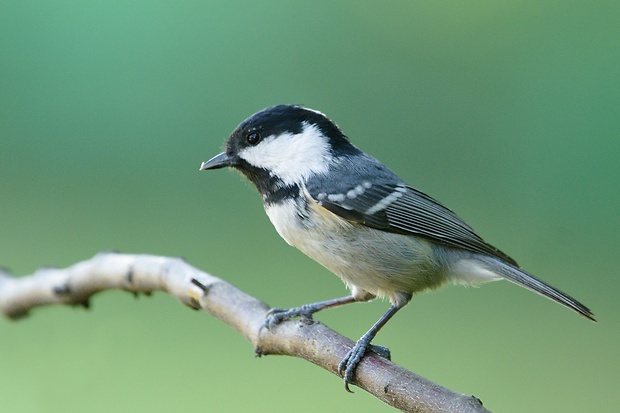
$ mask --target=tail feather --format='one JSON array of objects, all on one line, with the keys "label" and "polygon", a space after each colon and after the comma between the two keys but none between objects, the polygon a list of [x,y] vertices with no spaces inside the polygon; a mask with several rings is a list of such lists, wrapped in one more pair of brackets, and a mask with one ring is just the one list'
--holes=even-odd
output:
[{"label": "tail feather", "polygon": [[585,317],[595,322],[597,321],[591,310],[577,300],[553,287],[532,275],[521,269],[491,257],[485,257],[484,261],[493,260],[492,267],[493,271],[510,281],[550,299],[575,311]]}]

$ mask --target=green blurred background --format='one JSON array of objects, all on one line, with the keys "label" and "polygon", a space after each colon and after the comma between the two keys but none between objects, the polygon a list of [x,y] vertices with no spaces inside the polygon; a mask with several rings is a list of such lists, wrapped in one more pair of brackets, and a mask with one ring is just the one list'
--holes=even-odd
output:
[{"label": "green blurred background", "polygon": [[[452,287],[418,297],[381,332],[375,343],[390,346],[395,362],[453,389],[478,396],[495,412],[613,412],[620,402],[620,324],[618,252],[620,89],[620,6],[614,1],[341,1],[0,1],[0,264],[23,276],[44,265],[64,267],[105,250],[179,256],[275,306],[292,306],[346,294],[340,280],[280,240],[264,214],[257,193],[234,172],[198,172],[199,164],[219,151],[231,130],[251,113],[276,103],[301,103],[324,112],[335,119],[356,144],[391,166],[402,178],[450,206],[488,240],[513,256],[527,269],[588,304],[599,318],[599,325],[509,283],[495,283],[479,289]],[[374,412],[392,410],[363,392],[345,393],[340,379],[308,363],[285,357],[254,358],[252,347],[228,327],[200,312],[192,312],[165,294],[136,299],[123,292],[107,292],[93,298],[91,311],[60,307],[40,309],[19,323],[0,319],[0,411],[5,412],[214,411],[295,412],[339,411]],[[388,307],[383,301],[324,312],[317,318],[356,340]]]}]

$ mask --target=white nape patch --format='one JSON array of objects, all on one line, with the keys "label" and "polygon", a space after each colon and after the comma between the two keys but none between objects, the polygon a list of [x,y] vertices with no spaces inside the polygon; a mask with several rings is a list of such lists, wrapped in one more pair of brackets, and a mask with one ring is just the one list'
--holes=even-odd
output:
[{"label": "white nape patch", "polygon": [[395,188],[395,191],[390,194],[382,199],[376,204],[372,207],[367,210],[366,213],[367,215],[371,215],[382,210],[386,208],[398,199],[403,196],[406,191],[406,187],[400,185]]},{"label": "white nape patch", "polygon": [[323,113],[317,110],[305,107],[303,107],[303,109],[320,115],[326,118],[328,117]]},{"label": "white nape patch", "polygon": [[483,263],[472,259],[461,259],[452,265],[450,271],[450,277],[452,282],[465,285],[475,285],[487,282],[501,280],[503,277],[485,267]]},{"label": "white nape patch", "polygon": [[322,174],[327,172],[332,159],[327,138],[322,134],[316,126],[304,122],[302,132],[298,134],[286,134],[269,136],[256,146],[251,146],[240,151],[239,156],[253,166],[265,169],[288,185],[304,182],[310,176],[314,174]]}]

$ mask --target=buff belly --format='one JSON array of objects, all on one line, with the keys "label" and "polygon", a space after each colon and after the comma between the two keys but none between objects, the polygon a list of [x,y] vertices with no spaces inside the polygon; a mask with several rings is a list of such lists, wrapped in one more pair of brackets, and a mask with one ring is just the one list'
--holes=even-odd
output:
[{"label": "buff belly", "polygon": [[372,229],[363,225],[347,221],[337,216],[313,201],[301,198],[296,200],[290,199],[266,207],[267,214],[279,234],[286,242],[295,247],[337,275],[351,288],[364,291],[380,297],[389,298],[393,303],[402,300],[403,294],[408,295],[425,289],[437,287],[447,281],[446,270],[436,257],[432,243],[420,238]]}]

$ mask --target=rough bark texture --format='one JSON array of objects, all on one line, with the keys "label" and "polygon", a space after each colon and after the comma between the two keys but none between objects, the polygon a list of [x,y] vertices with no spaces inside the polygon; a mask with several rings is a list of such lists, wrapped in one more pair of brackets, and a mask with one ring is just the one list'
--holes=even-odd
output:
[{"label": "rough bark texture", "polygon": [[[231,326],[254,345],[257,355],[281,354],[303,358],[337,375],[338,364],[354,343],[321,323],[298,320],[285,321],[270,331],[262,327],[269,307],[264,303],[216,277],[210,275],[191,266],[181,259],[160,256],[101,253],[89,260],[78,263],[65,269],[41,269],[31,275],[15,278],[4,272],[0,272],[0,310],[10,319],[17,319],[26,315],[33,308],[51,304],[63,304],[88,306],[89,297],[100,291],[118,289],[136,293],[166,292],[193,309],[202,309]],[[429,413],[434,412],[488,412],[478,398],[454,392],[415,374],[371,352],[361,362],[356,373],[356,385],[388,404],[405,412]]]}]

